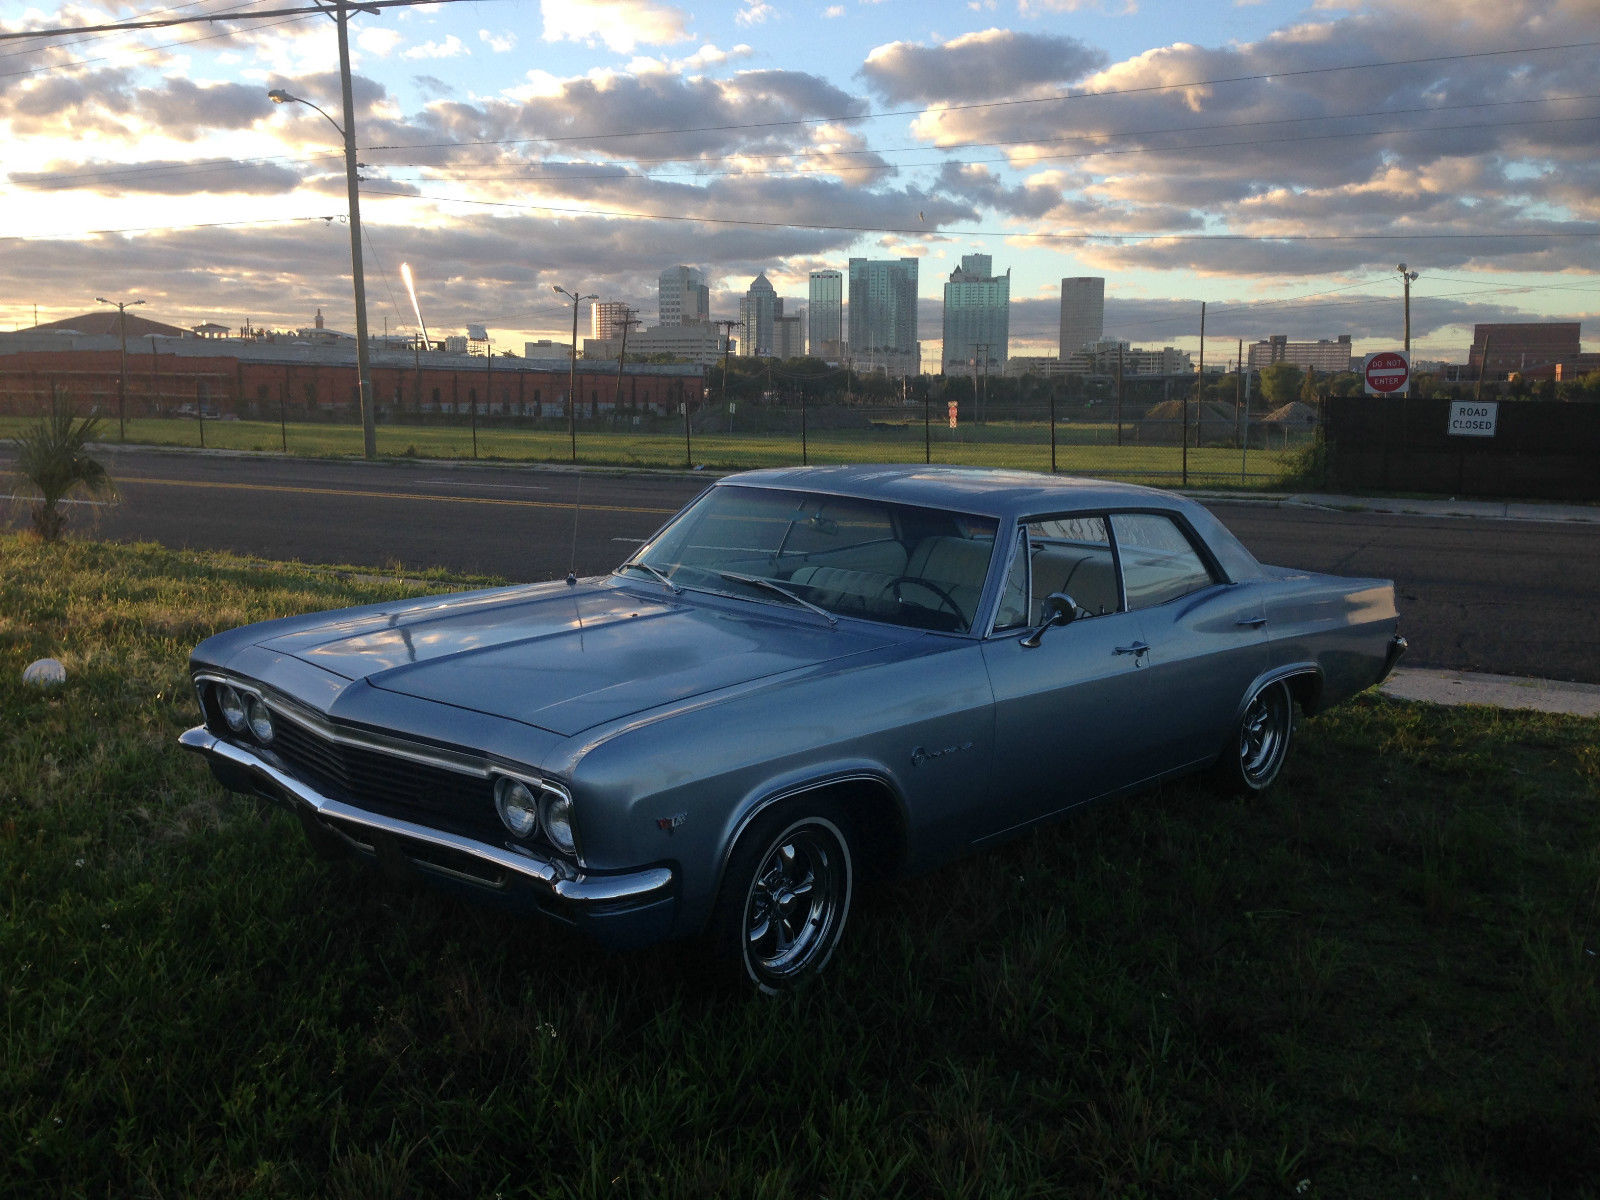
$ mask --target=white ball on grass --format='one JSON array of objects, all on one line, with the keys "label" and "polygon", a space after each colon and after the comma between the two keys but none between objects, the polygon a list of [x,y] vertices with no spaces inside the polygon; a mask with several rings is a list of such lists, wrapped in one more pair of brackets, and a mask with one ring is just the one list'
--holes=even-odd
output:
[{"label": "white ball on grass", "polygon": [[52,686],[64,683],[66,678],[64,666],[60,661],[52,658],[44,658],[33,662],[25,668],[22,677],[24,682],[41,686]]}]

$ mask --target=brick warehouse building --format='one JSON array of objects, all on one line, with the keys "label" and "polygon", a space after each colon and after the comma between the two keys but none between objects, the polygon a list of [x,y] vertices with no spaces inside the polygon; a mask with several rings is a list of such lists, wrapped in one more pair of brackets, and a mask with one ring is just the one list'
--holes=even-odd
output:
[{"label": "brick warehouse building", "polygon": [[[284,413],[302,419],[336,418],[359,409],[354,342],[317,345],[283,338],[129,337],[126,358],[127,416],[191,414],[199,409],[242,418],[276,419]],[[378,420],[401,421],[414,414],[454,413],[533,418],[566,416],[569,360],[474,356],[373,346],[370,369]],[[36,413],[55,384],[75,402],[115,412],[123,363],[118,335],[26,330],[0,336],[0,413]],[[704,369],[696,364],[626,364],[620,378],[620,411],[631,414],[668,414],[700,407],[705,395]],[[578,360],[576,376],[579,417],[611,417],[618,406],[619,380],[616,361]]]}]

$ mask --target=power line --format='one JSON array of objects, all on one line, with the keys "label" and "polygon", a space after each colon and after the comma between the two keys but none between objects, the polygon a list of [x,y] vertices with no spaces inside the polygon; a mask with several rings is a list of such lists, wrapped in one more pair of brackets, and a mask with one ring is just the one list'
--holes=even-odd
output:
[{"label": "power line", "polygon": [[[197,45],[204,42],[233,38],[248,31],[242,29],[230,29],[180,41],[147,47],[128,52],[140,55],[156,53],[163,50]],[[0,72],[0,79],[11,78],[85,66],[110,60],[113,56],[104,55],[96,58],[76,60],[68,63],[54,64],[11,72]],[[262,26],[247,32],[256,32],[260,29],[299,23],[314,19],[314,16],[298,16],[263,22]]]},{"label": "power line", "polygon": [[[898,170],[945,166],[1001,164],[1022,167],[1038,163],[1201,150],[1266,146],[1286,143],[1353,139],[1397,135],[1423,135],[1482,129],[1494,129],[1566,124],[1600,120],[1600,113],[1580,116],[1509,121],[1470,122],[1461,124],[1377,129],[1318,134],[1288,132],[1279,137],[1196,143],[1174,146],[1101,147],[1081,152],[1037,155],[1023,159],[1009,157],[966,159],[949,158],[924,162],[888,164]],[[448,175],[450,182],[615,181],[641,181],[657,179],[824,175],[840,175],[855,171],[876,171],[884,168],[877,163],[857,166],[825,166],[814,170],[784,169],[665,172],[599,172],[591,174],[564,173],[519,175],[507,173],[492,175]],[[1209,127],[1224,129],[1283,122],[1254,122]],[[429,170],[424,163],[379,164]],[[1136,137],[1146,134],[1106,135]]]},{"label": "power line", "polygon": [[[1210,131],[1261,128],[1270,126],[1488,108],[1505,108],[1600,99],[1600,92],[1506,101],[1369,110],[1349,113],[1072,135],[1058,138],[958,143],[933,148],[949,151],[1020,145],[1052,145],[1113,138],[1139,138]],[[840,174],[849,170],[912,169],[926,166],[1012,164],[1012,157],[990,159],[944,159],[925,163],[871,164],[856,167],[830,165],[816,172],[747,170],[623,173],[623,167],[592,174],[559,173],[517,174],[523,167],[508,165],[500,173],[488,175],[451,175],[453,181],[563,181],[683,178],[796,174]],[[87,180],[109,180],[278,164],[311,165],[323,159],[340,159],[339,153],[302,156],[262,156],[246,159],[207,159],[188,163],[107,167],[101,170],[36,176],[24,185],[44,189],[42,184],[58,182],[67,189]],[[1339,137],[1381,136],[1392,133],[1427,133],[1597,119],[1595,115],[1519,121],[1491,121],[1395,130],[1384,129],[1325,134],[1293,134],[1293,140]],[[834,151],[808,150],[740,156],[748,160],[807,159],[926,152],[926,145]],[[1076,154],[1039,155],[1023,160],[1021,164],[1111,154],[1158,153],[1174,147],[1107,147]],[[629,163],[681,162],[681,158],[628,158]],[[379,165],[430,170],[427,163],[412,161]],[[1184,149],[1204,149],[1240,143],[1219,143],[1180,147]],[[1285,139],[1252,139],[1247,145],[1264,145]]]},{"label": "power line", "polygon": [[149,233],[182,232],[219,228],[281,225],[321,221],[329,223],[346,221],[346,213],[324,215],[310,215],[276,218],[262,218],[232,221],[207,222],[178,225],[129,227],[88,230],[65,234],[0,235],[0,242],[18,242],[49,241],[67,237],[79,238]]},{"label": "power line", "polygon": [[1048,103],[1087,100],[1225,85],[1243,82],[1259,82],[1324,74],[1577,49],[1600,46],[1600,40],[1534,47],[1473,52],[1302,69],[1087,92],[1063,92],[1037,97],[1019,97],[983,102],[774,121],[595,133],[554,137],[490,139],[435,143],[376,145],[365,148],[374,151],[445,148],[480,145],[555,144],[694,133],[727,132],[809,125],[851,123],[883,118],[981,110]]},{"label": "power line", "polygon": [[1298,242],[1403,241],[1442,241],[1464,239],[1593,238],[1600,236],[1600,225],[1584,230],[1542,230],[1522,232],[1314,234],[1197,234],[1170,232],[1147,234],[1076,232],[1023,232],[1015,230],[931,230],[924,226],[857,226],[798,221],[772,221],[568,207],[459,197],[422,196],[367,188],[364,194],[444,203],[611,218],[643,219],[718,225],[820,230],[819,231],[931,236],[953,239],[995,237],[1022,240],[1104,242],[1118,243],[1170,241],[1197,242]]},{"label": "power line", "polygon": [[[1142,137],[1342,120],[1354,120],[1359,118],[1463,111],[1468,109],[1510,107],[1599,99],[1600,92],[1513,100],[1444,105],[1430,105],[1239,122],[1228,122],[1068,135],[1054,138],[1021,138],[986,141],[957,142],[934,146],[922,144],[894,147],[870,147],[838,150],[802,149],[764,154],[740,154],[741,159],[756,161],[801,158],[861,157],[871,155],[923,152],[931,149],[953,151],[1011,146],[1047,146],[1102,139]],[[629,155],[625,160],[632,164],[685,162],[683,155],[643,157]],[[428,167],[424,162],[403,162],[395,165]],[[482,143],[459,142],[449,148],[461,148]],[[367,151],[383,151],[384,146],[363,147]],[[1427,132],[1440,127],[1427,127],[1416,132]]]},{"label": "power line", "polygon": [[[240,20],[252,20],[320,13],[331,16],[330,9],[314,2],[311,6],[245,12],[241,10],[220,13],[130,21],[87,26],[74,26],[18,31],[0,31],[0,41],[6,41],[90,33],[92,34],[165,28],[183,25]],[[380,9],[413,7],[423,4],[451,4],[468,2],[468,0],[356,0],[348,6],[354,10],[376,14]]]}]

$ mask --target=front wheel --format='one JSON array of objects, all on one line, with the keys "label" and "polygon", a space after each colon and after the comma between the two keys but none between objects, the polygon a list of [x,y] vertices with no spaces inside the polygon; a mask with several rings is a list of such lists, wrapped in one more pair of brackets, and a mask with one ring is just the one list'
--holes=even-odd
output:
[{"label": "front wheel", "polygon": [[1293,735],[1293,700],[1286,682],[1280,680],[1267,685],[1255,694],[1246,706],[1230,744],[1220,757],[1215,768],[1216,779],[1226,791],[1248,794],[1263,792],[1275,782],[1286,760]]},{"label": "front wheel", "polygon": [[800,812],[787,806],[758,818],[735,845],[713,920],[712,934],[716,949],[737,962],[743,975],[764,993],[775,994],[800,986],[822,970],[840,940],[852,900],[854,875],[849,839],[834,816]]}]

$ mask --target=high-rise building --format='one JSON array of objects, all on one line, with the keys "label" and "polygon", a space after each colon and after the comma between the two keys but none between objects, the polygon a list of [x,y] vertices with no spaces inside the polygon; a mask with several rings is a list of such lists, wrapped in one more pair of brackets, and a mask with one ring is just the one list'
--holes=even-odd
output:
[{"label": "high-rise building", "polygon": [[1469,353],[1469,363],[1474,379],[1481,371],[1491,378],[1557,363],[1575,363],[1581,352],[1581,324],[1577,322],[1525,322],[1521,323],[1475,324],[1473,345]]},{"label": "high-rise building", "polygon": [[960,267],[951,273],[944,287],[943,338],[941,372],[948,375],[1002,374],[1008,355],[1010,269],[1002,276],[993,275],[991,256],[986,254],[963,255]]},{"label": "high-rise building", "polygon": [[821,270],[809,274],[809,353],[814,357],[838,362],[843,356],[843,282],[841,273],[835,270]]},{"label": "high-rise building", "polygon": [[1103,277],[1074,277],[1061,279],[1059,356],[1064,360],[1085,347],[1101,341],[1104,336],[1104,303],[1105,281]]},{"label": "high-rise building", "polygon": [[[778,315],[774,321],[774,333],[773,356],[782,359],[802,357],[805,353],[805,329],[806,315],[803,311],[790,315]],[[781,297],[778,303],[781,309]]]},{"label": "high-rise building", "polygon": [[591,307],[591,337],[598,339],[620,337],[623,329],[631,314],[629,306],[624,301],[595,301]]},{"label": "high-rise building", "polygon": [[1331,341],[1324,339],[1313,342],[1291,342],[1286,335],[1273,335],[1267,339],[1254,342],[1247,347],[1247,366],[1253,371],[1278,362],[1287,362],[1297,366],[1332,373],[1343,373],[1352,370],[1352,354],[1351,335],[1344,334]]},{"label": "high-rise building", "polygon": [[743,356],[770,356],[774,354],[774,322],[782,313],[782,303],[763,271],[755,278],[740,303],[739,353]]},{"label": "high-rise building", "polygon": [[710,320],[709,291],[703,272],[696,268],[677,264],[661,272],[659,276],[659,322],[662,327],[702,323]]},{"label": "high-rise building", "polygon": [[849,356],[854,367],[860,370],[882,370],[891,374],[920,373],[920,348],[917,317],[918,259],[883,260],[849,259]]}]

